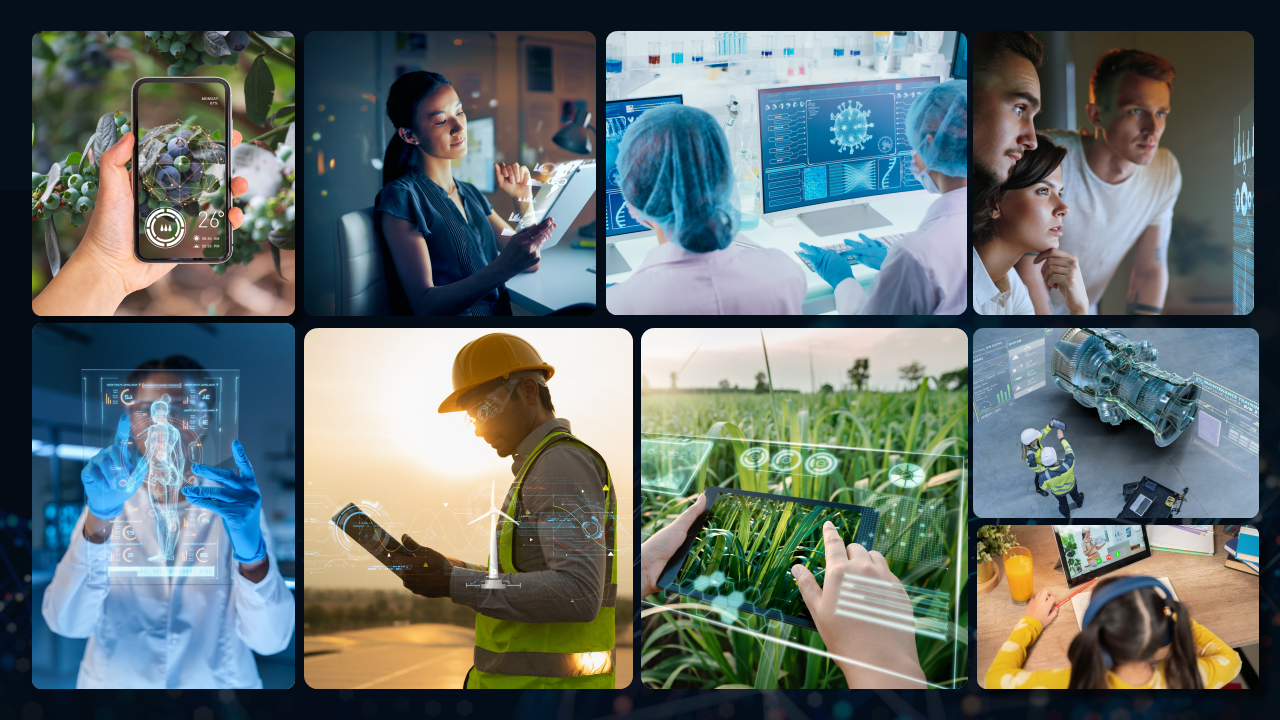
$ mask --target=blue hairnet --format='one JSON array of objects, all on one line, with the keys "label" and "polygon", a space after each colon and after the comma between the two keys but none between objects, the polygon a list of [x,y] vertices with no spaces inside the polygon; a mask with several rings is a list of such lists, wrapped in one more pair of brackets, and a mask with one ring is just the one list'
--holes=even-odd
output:
[{"label": "blue hairnet", "polygon": [[[920,155],[927,169],[952,177],[967,177],[968,136],[967,129],[967,88],[964,81],[951,81],[936,85],[916,98],[908,111],[905,122],[908,141],[915,152]],[[934,136],[931,144],[928,139],[929,134]]]},{"label": "blue hairnet", "polygon": [[699,253],[722,249],[729,245],[739,228],[740,214],[732,203],[732,176],[731,157],[726,135],[713,116],[703,110],[684,105],[665,105],[644,112],[627,130],[619,146],[616,162],[622,195],[641,217],[661,228],[669,239],[691,252]]}]

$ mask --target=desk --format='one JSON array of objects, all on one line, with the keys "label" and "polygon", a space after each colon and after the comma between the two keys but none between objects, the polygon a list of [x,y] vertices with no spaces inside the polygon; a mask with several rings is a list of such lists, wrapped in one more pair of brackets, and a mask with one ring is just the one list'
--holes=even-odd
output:
[{"label": "desk", "polygon": [[[1151,557],[1118,570],[1103,577],[1144,575],[1169,578],[1174,590],[1196,620],[1234,649],[1259,642],[1259,577],[1224,567],[1225,558],[1223,526],[1215,526],[1215,553],[1212,557],[1153,550]],[[998,651],[1024,613],[1027,606],[1013,605],[1005,579],[994,590],[977,598],[976,629],[977,681],[984,688],[985,675]],[[1060,600],[1070,594],[1063,571],[1052,569],[1058,557],[1051,525],[1013,526],[1013,532],[1021,544],[1032,551],[1035,589],[1050,588]],[[1067,602],[1029,650],[1024,669],[1030,671],[1058,668],[1069,665],[1067,651],[1078,630],[1072,602]]]},{"label": "desk", "polygon": [[573,248],[572,241],[576,239],[577,232],[571,229],[556,246],[543,252],[538,271],[531,273],[522,273],[507,281],[506,286],[510,294],[512,303],[536,315],[543,315],[576,303],[596,303],[596,274],[587,270],[596,263],[596,248]]},{"label": "desk", "polygon": [[[837,243],[846,238],[857,239],[857,233],[819,237],[795,217],[796,210],[769,222],[762,220],[757,228],[740,233],[751,241],[764,247],[781,249],[804,270],[807,284],[807,291],[802,312],[807,315],[826,313],[835,309],[833,288],[817,274],[809,270],[795,253],[803,242],[812,245],[828,245]],[[915,231],[928,208],[939,196],[920,190],[872,198],[868,204],[891,222],[891,225],[874,228],[864,232],[870,238]],[[620,241],[615,246],[633,270],[641,265],[646,254],[657,245],[656,235],[645,234],[637,238]],[[854,277],[866,290],[880,272],[856,263],[852,268]],[[627,280],[632,272],[607,275],[607,283],[617,283]]]}]

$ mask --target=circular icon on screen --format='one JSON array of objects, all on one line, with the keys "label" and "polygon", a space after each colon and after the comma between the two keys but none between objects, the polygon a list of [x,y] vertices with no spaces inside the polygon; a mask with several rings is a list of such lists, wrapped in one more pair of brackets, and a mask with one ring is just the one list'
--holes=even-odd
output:
[{"label": "circular icon on screen", "polygon": [[209,558],[209,553],[207,549],[201,548],[196,551],[196,559],[201,562],[208,562]]},{"label": "circular icon on screen", "polygon": [[122,535],[124,539],[132,541],[136,539],[136,533],[131,525],[126,525],[122,531]]},{"label": "circular icon on screen", "polygon": [[753,447],[743,452],[740,457],[740,461],[743,466],[749,469],[755,469],[764,465],[769,460],[769,453],[767,449],[759,447]]},{"label": "circular icon on screen", "polygon": [[801,464],[801,457],[798,452],[791,450],[784,450],[774,455],[771,465],[772,469],[776,471],[785,472],[793,471],[799,468]]},{"label": "circular icon on screen", "polygon": [[806,459],[804,466],[806,471],[811,474],[819,476],[828,474],[832,472],[836,469],[838,462],[836,458],[831,454],[826,452],[818,452]]},{"label": "circular icon on screen", "polygon": [[925,473],[923,469],[916,465],[908,463],[900,463],[889,470],[889,478],[892,483],[900,487],[908,489],[917,487],[925,480]]},{"label": "circular icon on screen", "polygon": [[146,220],[145,230],[148,240],[159,248],[166,249],[176,246],[184,236],[186,221],[185,217],[172,207],[162,207],[151,213]]}]

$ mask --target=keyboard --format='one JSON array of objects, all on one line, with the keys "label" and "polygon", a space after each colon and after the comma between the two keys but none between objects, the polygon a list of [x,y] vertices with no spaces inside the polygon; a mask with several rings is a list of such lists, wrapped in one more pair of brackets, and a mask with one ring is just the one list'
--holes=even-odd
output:
[{"label": "keyboard", "polygon": [[[905,234],[890,234],[871,239],[883,241],[888,247],[892,247],[895,243],[901,241],[905,236]],[[813,246],[825,249],[829,249],[839,253],[852,248],[843,242],[825,246]],[[816,270],[806,257],[800,254],[800,251],[796,251],[796,254],[808,269],[816,273]],[[844,256],[847,262],[851,265],[857,264],[857,258],[849,254],[849,256]]]}]

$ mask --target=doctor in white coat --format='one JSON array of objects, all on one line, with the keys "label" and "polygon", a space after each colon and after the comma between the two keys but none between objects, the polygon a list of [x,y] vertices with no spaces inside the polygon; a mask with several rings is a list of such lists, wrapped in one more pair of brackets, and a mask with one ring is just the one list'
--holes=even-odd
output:
[{"label": "doctor in white coat", "polygon": [[[968,199],[967,176],[968,135],[967,126],[967,88],[963,80],[937,84],[915,99],[905,120],[907,138],[914,151],[911,168],[916,179],[927,191],[940,195],[928,208],[918,228],[892,247],[863,236],[861,241],[846,240],[849,249],[838,252],[801,243],[801,253],[815,267],[819,275],[834,287],[836,306],[839,314],[961,314],[967,306],[967,203]],[[853,276],[846,255],[880,272],[869,296]]]},{"label": "doctor in white coat", "polygon": [[[237,440],[232,446],[237,472],[192,463],[190,471],[203,481],[172,488],[160,481],[164,473],[151,471],[158,455],[146,453],[147,429],[156,425],[157,412],[149,420],[121,416],[114,444],[93,458],[82,473],[87,503],[43,600],[42,615],[54,633],[73,638],[89,638],[77,679],[77,688],[262,688],[253,653],[274,654],[286,649],[294,630],[294,598],[281,575],[260,510],[262,498],[245,451]],[[175,568],[175,576],[149,575],[111,580],[112,551],[119,554],[114,563],[137,562],[151,569]],[[159,517],[182,535],[174,543],[156,524]],[[212,566],[214,580],[183,573]],[[161,403],[161,399],[144,397],[152,389],[142,387],[137,402]],[[160,385],[165,375],[162,370],[147,379]]]}]

